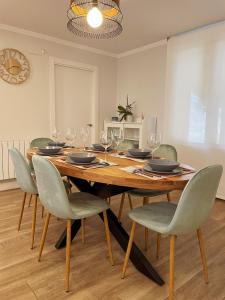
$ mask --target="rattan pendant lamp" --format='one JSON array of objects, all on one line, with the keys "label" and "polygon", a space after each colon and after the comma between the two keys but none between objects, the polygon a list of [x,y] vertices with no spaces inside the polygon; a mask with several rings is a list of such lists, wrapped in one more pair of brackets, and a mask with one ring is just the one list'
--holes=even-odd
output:
[{"label": "rattan pendant lamp", "polygon": [[87,38],[104,39],[113,38],[119,35],[123,30],[122,26],[122,22],[123,16],[119,5],[121,0],[70,0],[70,6],[67,14],[69,20],[67,24],[67,28],[73,33],[78,36]]}]

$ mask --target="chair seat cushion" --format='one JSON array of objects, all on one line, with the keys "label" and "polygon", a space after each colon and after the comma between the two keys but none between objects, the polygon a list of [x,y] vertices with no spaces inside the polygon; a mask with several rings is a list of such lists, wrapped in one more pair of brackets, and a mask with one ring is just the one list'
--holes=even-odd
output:
[{"label": "chair seat cushion", "polygon": [[170,223],[173,217],[177,207],[177,205],[173,203],[167,202],[160,202],[158,203],[154,203],[145,205],[134,209],[128,213],[129,217],[134,221],[154,231],[161,233],[166,233],[168,226]]},{"label": "chair seat cushion", "polygon": [[74,215],[73,219],[80,219],[85,218],[96,215],[108,209],[109,207],[105,200],[91,194],[82,192],[76,192],[78,193],[73,193],[68,195],[69,200],[71,205],[72,211]]},{"label": "chair seat cushion", "polygon": [[155,190],[139,189],[134,189],[127,192],[127,193],[134,196],[140,196],[144,197],[144,196],[148,197],[152,197],[165,194],[167,194],[171,191],[165,190]]}]

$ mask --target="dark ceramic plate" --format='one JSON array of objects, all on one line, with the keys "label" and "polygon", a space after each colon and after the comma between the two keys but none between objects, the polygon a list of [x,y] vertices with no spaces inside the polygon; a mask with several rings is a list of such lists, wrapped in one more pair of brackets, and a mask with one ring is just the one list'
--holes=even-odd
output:
[{"label": "dark ceramic plate", "polygon": [[42,153],[47,155],[51,155],[58,154],[61,150],[62,152],[62,147],[56,146],[47,146],[45,147],[39,147],[38,150],[41,154]]},{"label": "dark ceramic plate", "polygon": [[140,159],[150,159],[151,157],[151,155],[145,156],[136,156],[138,155],[135,156],[128,154],[125,156],[129,158]]},{"label": "dark ceramic plate", "polygon": [[[105,148],[100,144],[93,144],[92,147],[93,145],[93,150],[100,151],[105,151]],[[107,151],[111,151],[112,150],[112,146],[111,146],[107,148]]]},{"label": "dark ceramic plate", "polygon": [[179,162],[175,161],[168,160],[164,159],[152,159],[151,161],[150,159],[148,163],[152,169],[156,171],[169,172],[179,167]]},{"label": "dark ceramic plate", "polygon": [[168,172],[164,171],[165,172],[161,171],[156,171],[152,169],[149,165],[145,165],[143,169],[148,172],[154,173],[157,174],[173,175],[177,175],[182,174],[182,168],[179,168],[179,167],[171,171],[166,171]]},{"label": "dark ceramic plate", "polygon": [[91,162],[85,162],[87,163],[82,162],[84,163],[78,162],[73,161],[69,156],[68,156],[66,160],[66,162],[76,165],[95,165],[99,163],[100,161],[97,159],[95,159],[95,160]]},{"label": "dark ceramic plate", "polygon": [[53,142],[49,142],[48,145],[51,146],[55,146],[64,147],[66,143],[64,142],[51,141]]},{"label": "dark ceramic plate", "polygon": [[134,157],[143,157],[150,156],[151,151],[147,149],[129,149],[128,152],[128,154]]},{"label": "dark ceramic plate", "polygon": [[92,153],[80,152],[76,152],[78,153],[71,153],[68,155],[70,159],[76,163],[89,163],[93,162],[96,158],[96,155]]}]

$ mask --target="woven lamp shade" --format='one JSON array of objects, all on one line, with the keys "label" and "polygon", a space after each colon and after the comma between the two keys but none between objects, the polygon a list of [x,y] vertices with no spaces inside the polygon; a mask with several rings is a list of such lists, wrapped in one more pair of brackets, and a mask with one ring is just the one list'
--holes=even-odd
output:
[{"label": "woven lamp shade", "polygon": [[[119,0],[72,0],[68,12],[68,18],[69,20],[67,24],[67,28],[76,35],[87,38],[104,39],[112,38],[117,36],[121,33],[123,29],[121,24],[122,22],[123,16],[119,6]],[[94,5],[97,5],[103,16],[103,21],[102,25],[97,28],[92,28],[87,22],[87,15],[91,8],[92,9]]]}]

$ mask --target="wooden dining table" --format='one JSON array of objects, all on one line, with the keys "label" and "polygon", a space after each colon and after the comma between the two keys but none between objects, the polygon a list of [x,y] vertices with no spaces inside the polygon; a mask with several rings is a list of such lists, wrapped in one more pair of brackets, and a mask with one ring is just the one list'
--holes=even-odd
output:
[{"label": "wooden dining table", "polygon": [[[50,157],[46,156],[57,168],[62,175],[68,176],[78,189],[83,192],[88,192],[104,199],[116,195],[120,194],[135,188],[154,190],[166,190],[170,191],[177,190],[182,190],[194,174],[193,170],[191,171],[191,167],[185,165],[190,171],[182,175],[162,176],[162,178],[149,177],[138,174],[129,173],[124,170],[128,167],[140,168],[144,166],[145,162],[135,161],[127,158],[115,156],[115,154],[107,154],[107,161],[117,165],[95,168],[83,169],[65,161],[69,153],[80,151],[80,150],[72,148],[64,150],[63,156]],[[136,268],[142,273],[158,284],[163,285],[164,281],[143,253],[135,243],[133,243],[130,259]],[[107,212],[110,230],[124,251],[126,251],[129,239],[129,235],[118,220],[117,217],[110,208]],[[81,224],[80,220],[76,220],[72,223],[71,232],[71,237],[73,240],[80,228]],[[66,243],[66,232],[65,228],[55,246],[58,249],[64,247]],[[27,151],[27,157],[30,161],[33,155],[38,151],[34,148]],[[106,154],[100,153],[96,153],[97,158],[104,160]],[[99,217],[103,218],[101,213]]]}]

